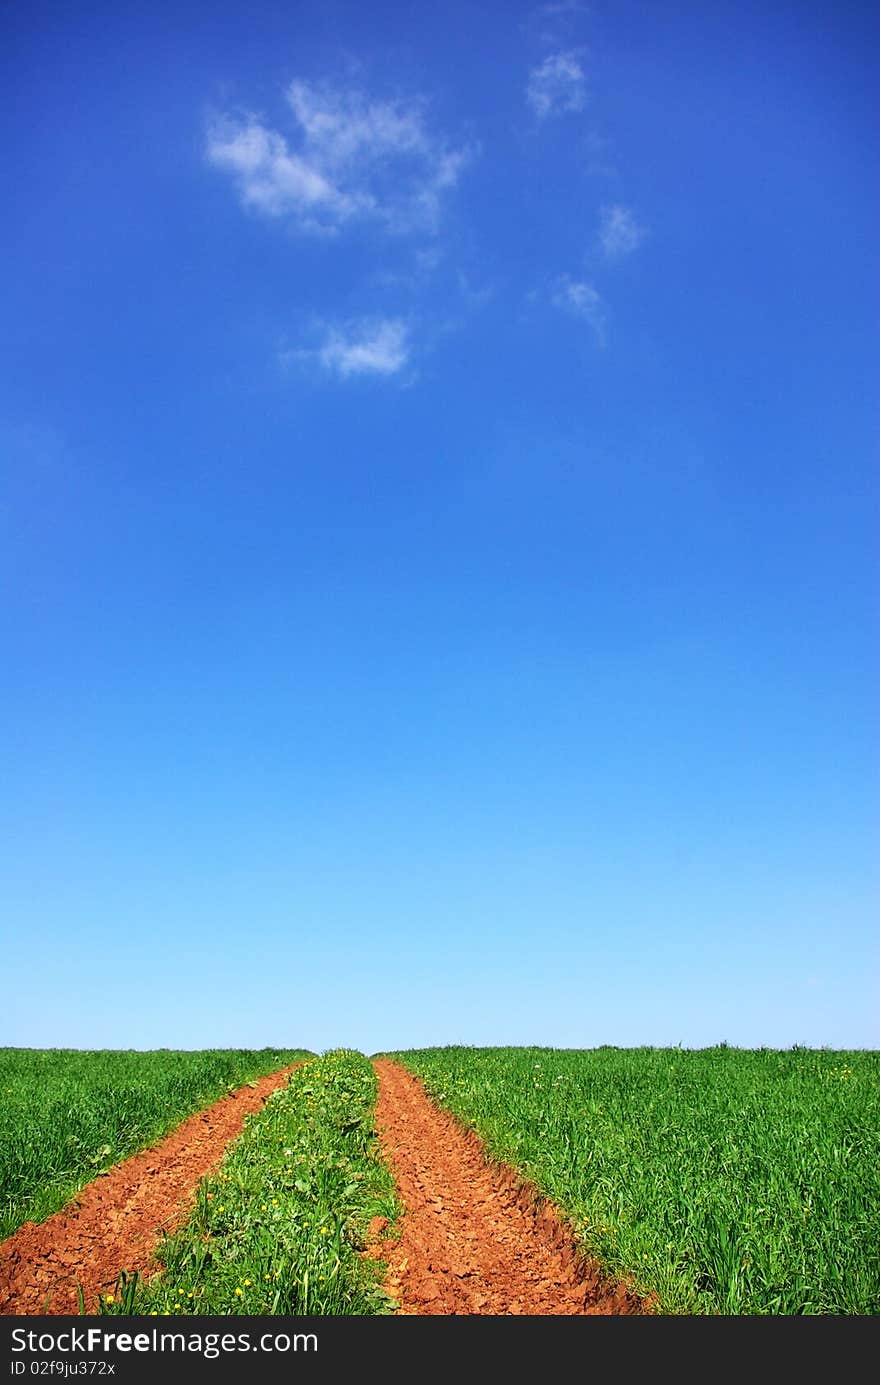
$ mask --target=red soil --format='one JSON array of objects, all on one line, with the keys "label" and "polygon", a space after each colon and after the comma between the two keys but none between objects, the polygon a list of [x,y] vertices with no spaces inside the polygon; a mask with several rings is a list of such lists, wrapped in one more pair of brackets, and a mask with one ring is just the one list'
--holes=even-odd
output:
[{"label": "red soil", "polygon": [[[511,1170],[488,1161],[479,1139],[433,1105],[417,1078],[390,1060],[375,1060],[380,1090],[376,1118],[384,1158],[394,1172],[404,1211],[393,1238],[377,1242],[371,1250],[390,1265],[386,1287],[405,1314],[444,1315],[612,1315],[651,1313],[653,1307],[624,1285],[607,1283],[596,1267],[578,1252],[556,1209]],[[378,1218],[373,1235],[380,1236],[384,1226]]]},{"label": "red soil", "polygon": [[0,1315],[75,1314],[79,1311],[77,1285],[82,1287],[87,1312],[96,1312],[98,1295],[112,1290],[120,1271],[156,1269],[151,1256],[162,1234],[174,1230],[187,1218],[196,1184],[220,1162],[228,1143],[240,1133],[247,1115],[258,1110],[272,1090],[283,1084],[292,1069],[286,1068],[247,1085],[192,1116],[153,1147],[126,1160],[84,1188],[72,1202],[40,1224],[26,1223],[0,1246]]},{"label": "red soil", "polygon": [[[554,1207],[509,1169],[488,1161],[478,1138],[432,1104],[418,1080],[390,1060],[375,1062],[380,1081],[377,1119],[384,1156],[394,1171],[405,1210],[394,1233],[371,1248],[389,1264],[388,1288],[404,1314],[457,1315],[613,1315],[651,1312],[651,1306],[623,1285],[607,1283],[594,1265],[580,1255]],[[77,1314],[81,1287],[87,1312],[96,1312],[99,1294],[112,1291],[120,1271],[148,1273],[156,1268],[153,1253],[163,1233],[172,1231],[186,1219],[197,1183],[220,1162],[228,1142],[241,1132],[246,1115],[259,1109],[271,1091],[285,1082],[289,1068],[248,1085],[188,1119],[154,1147],[123,1162],[83,1189],[71,1203],[39,1225],[27,1223],[0,1246],[0,1315]],[[381,1222],[372,1228],[377,1239],[383,1228]]]}]

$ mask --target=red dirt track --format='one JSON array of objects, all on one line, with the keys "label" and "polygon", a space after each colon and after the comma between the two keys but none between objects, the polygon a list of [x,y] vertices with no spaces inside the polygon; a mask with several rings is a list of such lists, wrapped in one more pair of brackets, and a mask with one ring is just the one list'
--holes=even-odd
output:
[{"label": "red dirt track", "polygon": [[453,1117],[435,1108],[417,1078],[390,1060],[378,1059],[379,1093],[376,1121],[384,1158],[394,1172],[399,1194],[407,1209],[398,1222],[399,1237],[380,1242],[373,1251],[389,1265],[388,1289],[406,1315],[631,1315],[651,1312],[651,1307],[623,1285],[605,1283],[596,1267],[579,1255],[556,1210],[510,1170],[487,1161],[478,1137],[463,1130]]},{"label": "red dirt track", "polygon": [[230,1140],[240,1133],[247,1115],[258,1110],[272,1090],[283,1084],[292,1068],[286,1068],[247,1085],[192,1116],[153,1147],[122,1162],[84,1188],[72,1202],[40,1224],[26,1223],[0,1246],[0,1315],[77,1314],[78,1308],[77,1283],[82,1287],[87,1312],[96,1312],[98,1295],[112,1290],[120,1270],[144,1270],[151,1267],[152,1253],[162,1233],[173,1230],[186,1218],[197,1183],[219,1163]]},{"label": "red dirt track", "polygon": [[[387,1288],[406,1315],[620,1315],[652,1312],[652,1307],[624,1285],[606,1283],[595,1266],[581,1257],[554,1207],[508,1168],[488,1161],[478,1138],[432,1104],[419,1081],[397,1063],[381,1059],[374,1063],[380,1081],[376,1120],[385,1159],[393,1172],[405,1212],[382,1240],[383,1220],[377,1218],[370,1252],[389,1264]],[[196,1185],[222,1160],[227,1144],[241,1132],[246,1115],[259,1109],[272,1090],[284,1083],[290,1067],[243,1087],[191,1117],[155,1146],[121,1163],[83,1189],[68,1205],[39,1225],[28,1222],[0,1246],[0,1315],[78,1314],[78,1285],[89,1313],[97,1312],[99,1294],[112,1292],[120,1271],[149,1273],[157,1268],[153,1253],[163,1233],[176,1229],[188,1215]]]}]

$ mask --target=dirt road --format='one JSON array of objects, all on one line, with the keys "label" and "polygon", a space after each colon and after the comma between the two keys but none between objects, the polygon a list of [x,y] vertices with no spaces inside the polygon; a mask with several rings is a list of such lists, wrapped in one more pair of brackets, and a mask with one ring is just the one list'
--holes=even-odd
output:
[{"label": "dirt road", "polygon": [[379,1081],[377,1124],[384,1156],[394,1173],[407,1212],[398,1222],[399,1240],[387,1242],[377,1251],[390,1267],[388,1287],[406,1314],[453,1315],[615,1315],[641,1313],[651,1310],[624,1286],[604,1283],[595,1266],[581,1260],[555,1209],[522,1184],[510,1170],[486,1161],[478,1140],[432,1104],[417,1079],[391,1060],[375,1060]]}]

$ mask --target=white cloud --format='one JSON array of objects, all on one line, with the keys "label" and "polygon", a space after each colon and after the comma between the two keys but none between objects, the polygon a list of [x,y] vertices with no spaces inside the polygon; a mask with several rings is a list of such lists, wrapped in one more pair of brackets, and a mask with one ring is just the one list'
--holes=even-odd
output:
[{"label": "white cloud", "polygon": [[586,82],[578,51],[571,50],[552,54],[530,72],[526,94],[528,102],[540,119],[553,115],[579,111],[584,107],[586,100]]},{"label": "white cloud", "polygon": [[240,123],[228,117],[214,122],[209,133],[207,156],[210,162],[232,173],[238,183],[243,202],[269,215],[295,214],[306,227],[319,230],[323,222],[329,229],[345,220],[357,210],[357,201],[336,187],[316,168],[290,150],[282,136],[264,126],[252,115]]},{"label": "white cloud", "polygon": [[522,27],[544,45],[559,48],[581,17],[589,14],[589,7],[580,0],[550,0],[550,3],[540,4],[524,21]]},{"label": "white cloud", "polygon": [[602,207],[600,215],[599,241],[604,255],[609,259],[619,259],[633,252],[645,238],[646,229],[638,224],[632,212],[621,204]]},{"label": "white cloud", "polygon": [[605,319],[601,296],[591,283],[584,281],[574,280],[569,276],[561,276],[554,284],[552,295],[553,304],[586,320],[593,330],[600,344],[605,343]]},{"label": "white cloud", "polygon": [[398,318],[367,318],[326,327],[323,342],[317,349],[292,353],[299,358],[316,362],[329,373],[344,378],[357,375],[391,376],[400,372],[410,360],[408,329],[404,321]]},{"label": "white cloud", "polygon": [[334,232],[352,221],[372,220],[395,232],[433,229],[438,219],[443,195],[453,188],[474,150],[451,147],[427,128],[421,104],[374,101],[362,92],[293,81],[286,93],[294,124],[290,136],[268,126],[255,115],[217,117],[209,126],[206,149],[208,161],[232,174],[244,203],[269,216],[290,217],[305,231]]}]

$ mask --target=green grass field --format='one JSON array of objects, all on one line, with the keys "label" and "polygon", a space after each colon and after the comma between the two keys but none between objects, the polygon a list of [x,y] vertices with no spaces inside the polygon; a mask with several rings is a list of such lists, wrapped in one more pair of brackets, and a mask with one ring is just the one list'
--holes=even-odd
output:
[{"label": "green grass field", "polygon": [[308,1056],[303,1050],[103,1051],[0,1049],[0,1240],[28,1219],[39,1222],[65,1204],[83,1185],[113,1163],[151,1144],[185,1118],[238,1086]]},{"label": "green grass field", "polygon": [[377,1158],[373,1119],[377,1081],[371,1064],[360,1054],[342,1050],[319,1057],[291,1074],[290,1084],[272,1094],[261,1111],[247,1118],[244,1131],[230,1146],[221,1168],[199,1185],[196,1207],[188,1223],[159,1252],[164,1271],[150,1280],[121,1282],[115,1295],[104,1299],[102,1312],[114,1314],[374,1315],[389,1312],[391,1305],[380,1284],[382,1265],[361,1255],[370,1218],[379,1214],[392,1221],[398,1209],[391,1176]]},{"label": "green grass field", "polygon": [[[514,1166],[557,1204],[581,1246],[614,1277],[626,1277],[670,1314],[878,1314],[880,1305],[880,1052],[740,1050],[722,1046],[706,1050],[606,1048],[584,1051],[452,1047],[390,1054],[423,1079],[430,1096],[480,1133],[491,1155]],[[200,1185],[192,1218],[161,1250],[162,1272],[150,1281],[128,1280],[105,1304],[103,1312],[308,1315],[373,1314],[391,1311],[374,1263],[361,1257],[371,1216],[393,1219],[398,1209],[391,1176],[379,1160],[373,1127],[376,1080],[371,1063],[361,1054],[342,1049],[310,1060],[250,1118],[217,1172]],[[41,1220],[108,1165],[145,1146],[231,1088],[309,1055],[303,1051],[99,1052],[0,1050],[0,1194],[4,1236],[26,1219]]]},{"label": "green grass field", "polygon": [[519,1168],[570,1220],[580,1244],[615,1275],[632,1277],[640,1291],[656,1293],[665,1312],[725,1314],[875,1314],[880,1312],[880,1053],[870,1052],[739,1050],[722,1046],[707,1050],[649,1049],[572,1051],[456,1047],[391,1054],[421,1078],[434,1099],[478,1131],[494,1156]]}]

